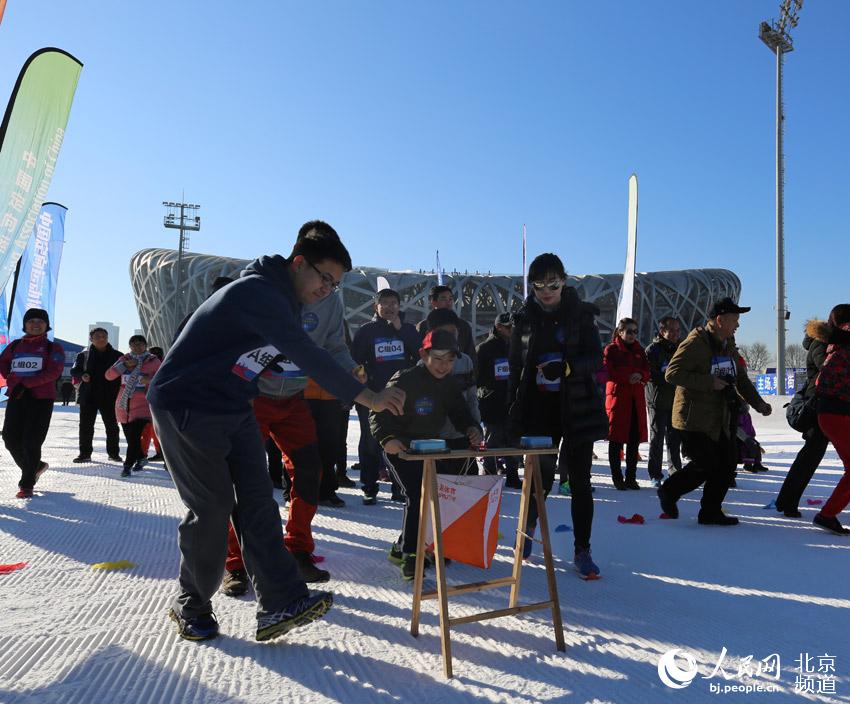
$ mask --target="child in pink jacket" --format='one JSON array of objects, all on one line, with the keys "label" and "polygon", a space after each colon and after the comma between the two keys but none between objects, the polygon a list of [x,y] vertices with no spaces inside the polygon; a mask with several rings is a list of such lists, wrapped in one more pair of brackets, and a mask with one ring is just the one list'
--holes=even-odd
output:
[{"label": "child in pink jacket", "polygon": [[161,363],[156,356],[147,351],[146,339],[141,335],[134,335],[129,340],[130,352],[120,357],[116,363],[105,372],[105,376],[109,381],[120,377],[122,382],[115,406],[117,420],[122,426],[127,443],[127,450],[121,477],[130,476],[132,470],[141,470],[144,464],[144,459],[141,449],[141,437],[145,427],[152,419],[146,396],[149,384]]}]

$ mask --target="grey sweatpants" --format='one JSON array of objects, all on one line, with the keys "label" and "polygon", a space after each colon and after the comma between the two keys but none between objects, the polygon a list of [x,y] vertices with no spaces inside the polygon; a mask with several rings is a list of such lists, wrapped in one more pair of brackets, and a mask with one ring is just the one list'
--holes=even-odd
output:
[{"label": "grey sweatpants", "polygon": [[178,530],[178,543],[181,554],[179,582],[180,592],[173,605],[176,612],[187,618],[212,612],[211,599],[219,587],[224,572],[227,549],[228,524],[232,513],[247,572],[251,578],[258,601],[258,615],[275,613],[308,593],[293,557],[284,547],[281,517],[267,469],[263,439],[252,411],[222,415],[213,415],[194,410],[185,410],[178,413],[152,408],[153,421],[171,476],[188,511]]}]

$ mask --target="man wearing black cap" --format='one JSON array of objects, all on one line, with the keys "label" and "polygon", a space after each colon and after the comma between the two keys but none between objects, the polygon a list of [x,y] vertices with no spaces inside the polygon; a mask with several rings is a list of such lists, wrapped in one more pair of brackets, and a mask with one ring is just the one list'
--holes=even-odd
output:
[{"label": "man wearing black cap", "polygon": [[[513,318],[510,312],[498,314],[491,335],[476,348],[478,360],[477,380],[479,409],[484,427],[485,444],[490,448],[507,447],[508,395],[509,373],[508,355],[510,339],[513,327]],[[504,465],[506,477],[506,488],[522,488],[518,475],[518,461],[516,457],[507,457],[500,460]],[[484,461],[485,472],[495,474],[497,470],[496,458],[486,457]]]},{"label": "man wearing black cap", "polygon": [[3,423],[2,436],[6,447],[21,471],[17,498],[32,498],[34,484],[47,468],[47,464],[41,460],[41,449],[49,427],[56,395],[56,383],[64,369],[64,350],[58,342],[48,340],[47,333],[50,329],[48,313],[42,309],[30,308],[24,315],[24,336],[11,342],[0,356],[0,374],[6,378],[8,401]]},{"label": "man wearing black cap", "polygon": [[739,326],[739,315],[750,311],[750,307],[740,307],[727,297],[715,303],[705,326],[694,329],[680,345],[669,363],[665,375],[666,382],[676,385],[672,425],[681,432],[683,449],[691,461],[665,481],[658,490],[663,511],[671,518],[678,518],[677,499],[705,483],[698,522],[704,525],[737,525],[738,519],[722,513],[722,503],[732,481],[737,460],[735,429],[741,396],[762,415],[770,415],[772,407],[762,399],[747,376],[745,367],[738,362],[740,355],[735,344],[734,335]]}]

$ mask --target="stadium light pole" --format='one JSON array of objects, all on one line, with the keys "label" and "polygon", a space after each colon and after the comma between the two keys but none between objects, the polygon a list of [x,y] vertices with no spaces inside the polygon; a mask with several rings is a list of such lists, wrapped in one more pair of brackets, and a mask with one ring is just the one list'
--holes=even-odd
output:
[{"label": "stadium light pole", "polygon": [[784,54],[793,51],[793,42],[787,26],[796,27],[798,22],[798,14],[803,4],[803,0],[782,0],[780,7],[780,19],[771,23],[761,22],[759,29],[759,37],[776,57],[776,263],[777,361],[776,370],[777,394],[785,391],[785,323],[790,317],[790,312],[786,310],[784,259],[784,164],[783,141],[784,113],[782,94],[782,71]]},{"label": "stadium light pole", "polygon": [[201,218],[196,214],[201,205],[182,202],[169,202],[163,201],[162,205],[166,207],[167,211],[164,217],[164,228],[180,230],[178,251],[176,295],[175,300],[175,317],[176,325],[180,323],[185,316],[183,286],[186,278],[183,269],[183,257],[189,242],[189,237],[187,232],[200,230]]}]

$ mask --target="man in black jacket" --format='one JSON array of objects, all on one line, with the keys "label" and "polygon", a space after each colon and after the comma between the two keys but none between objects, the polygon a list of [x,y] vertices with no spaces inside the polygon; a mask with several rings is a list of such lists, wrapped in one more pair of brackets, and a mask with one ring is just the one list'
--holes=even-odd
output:
[{"label": "man in black jacket", "polygon": [[[382,390],[395,373],[416,364],[422,339],[413,324],[404,322],[404,313],[400,311],[400,295],[392,289],[382,289],[375,297],[375,317],[358,329],[352,342],[351,356],[366,371],[368,388],[377,392]],[[369,410],[359,404],[356,408],[359,417],[361,433],[358,451],[364,505],[374,505],[377,500],[379,474],[383,461],[380,447],[370,432]],[[393,499],[402,500],[399,487],[394,484]]]},{"label": "man in black jacket", "polygon": [[646,349],[646,355],[649,362],[651,378],[645,389],[646,403],[649,415],[650,433],[650,444],[648,466],[648,472],[656,488],[660,487],[663,478],[661,466],[665,440],[668,448],[669,468],[670,473],[681,469],[680,436],[672,425],[672,412],[675,393],[675,386],[667,382],[664,376],[668,365],[678,346],[681,334],[679,320],[670,316],[660,319],[658,335]]},{"label": "man in black jacket", "polygon": [[[477,360],[474,335],[470,325],[458,316],[458,340],[460,351],[466,354],[471,358],[473,365],[477,367]],[[454,293],[450,287],[443,285],[438,285],[431,288],[429,296],[429,300],[432,310],[441,309],[449,309],[454,310]],[[416,328],[422,338],[428,332],[427,317],[417,324]]]},{"label": "man in black jacket", "polygon": [[106,430],[107,452],[110,460],[122,462],[119,452],[119,432],[115,414],[115,404],[121,383],[120,378],[110,381],[106,380],[105,373],[123,354],[119,351],[115,350],[108,341],[108,332],[100,327],[90,330],[90,346],[77,355],[71,373],[74,382],[78,387],[78,403],[80,408],[79,431],[79,455],[72,461],[76,463],[90,462],[93,449],[94,424],[99,411]]},{"label": "man in black jacket", "polygon": [[[485,429],[485,443],[492,448],[508,446],[507,428],[508,414],[508,389],[510,372],[508,363],[509,345],[513,324],[512,314],[507,312],[499,315],[495,322],[493,330],[486,340],[477,347],[478,365],[477,381],[479,410]],[[505,486],[509,488],[522,488],[518,475],[518,461],[516,457],[500,458],[504,464],[506,476]],[[485,471],[489,474],[495,474],[497,470],[496,458],[487,456],[484,460]]]}]

